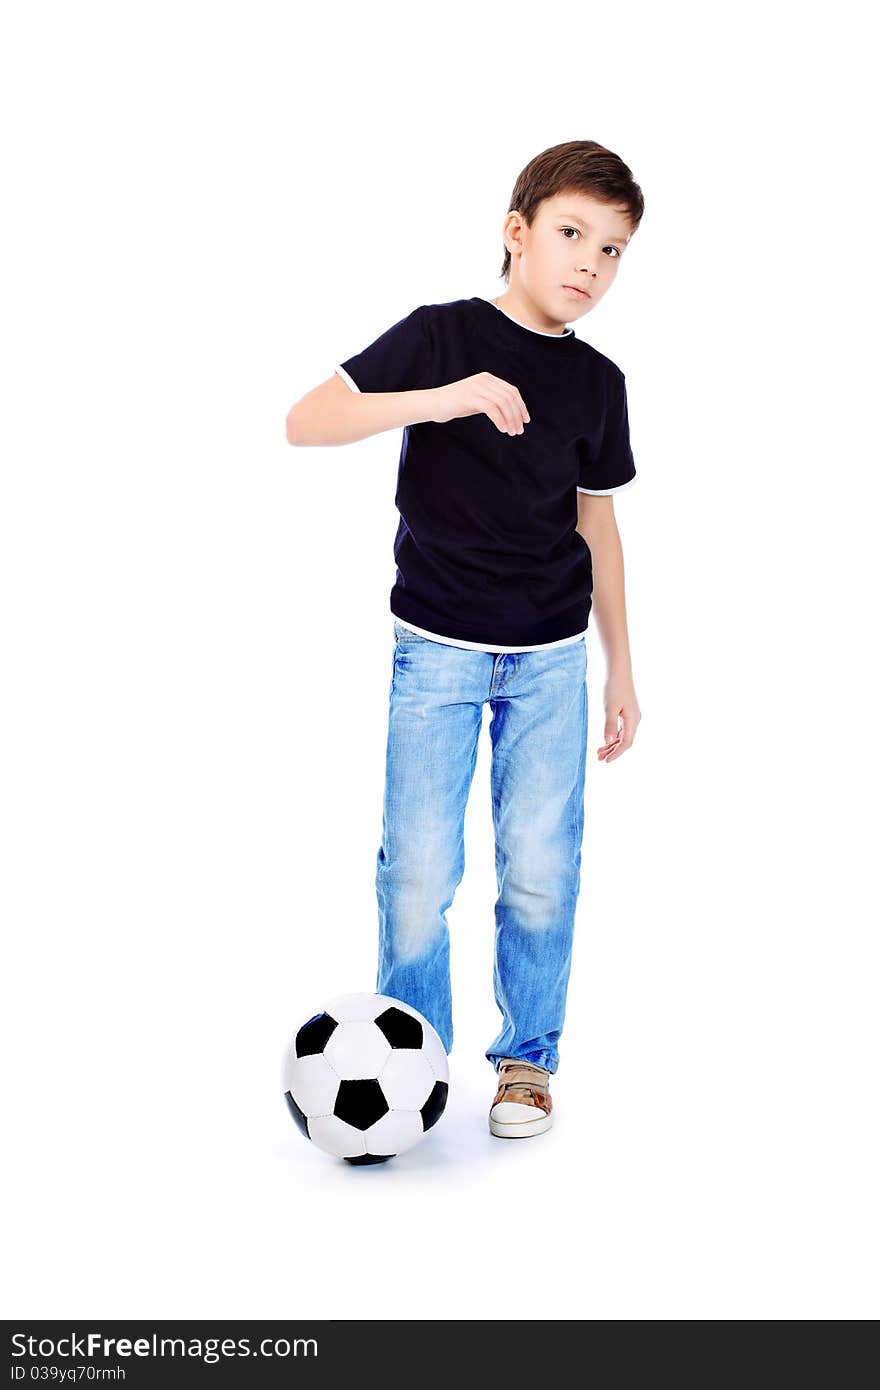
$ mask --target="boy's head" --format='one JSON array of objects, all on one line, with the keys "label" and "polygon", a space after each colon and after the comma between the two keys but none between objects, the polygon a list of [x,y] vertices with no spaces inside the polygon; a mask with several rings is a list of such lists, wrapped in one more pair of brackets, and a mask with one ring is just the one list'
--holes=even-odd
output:
[{"label": "boy's head", "polygon": [[[613,282],[624,250],[640,223],[644,210],[644,198],[627,165],[615,154],[593,141],[572,141],[549,148],[530,161],[516,180],[503,228],[505,255],[501,273],[515,293],[525,297],[551,321],[568,322],[592,310]],[[572,293],[566,286],[586,290],[590,297]]]}]

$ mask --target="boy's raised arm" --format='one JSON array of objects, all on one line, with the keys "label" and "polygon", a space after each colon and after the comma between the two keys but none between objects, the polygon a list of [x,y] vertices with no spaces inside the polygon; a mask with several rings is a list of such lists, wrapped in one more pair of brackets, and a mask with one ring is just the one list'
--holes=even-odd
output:
[{"label": "boy's raised arm", "polygon": [[343,445],[389,430],[432,420],[435,390],[430,389],[375,393],[352,391],[339,374],[335,373],[300,399],[288,412],[286,430],[288,444],[304,446]]},{"label": "boy's raised arm", "polygon": [[479,414],[486,414],[500,432],[510,435],[521,434],[530,419],[525,402],[515,386],[487,372],[481,372],[452,383],[432,388],[373,393],[352,389],[337,372],[297,402],[287,415],[287,439],[290,444],[307,446],[347,444],[387,430],[430,421],[438,423]]}]

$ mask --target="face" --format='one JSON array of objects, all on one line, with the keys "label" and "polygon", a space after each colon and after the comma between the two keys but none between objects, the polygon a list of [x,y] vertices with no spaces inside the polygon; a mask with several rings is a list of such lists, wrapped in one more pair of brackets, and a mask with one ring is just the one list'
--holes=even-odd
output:
[{"label": "face", "polygon": [[[545,319],[548,324],[564,325],[591,312],[612,285],[633,229],[626,213],[581,193],[564,193],[542,202],[530,229],[518,213],[508,213],[504,226],[505,242],[511,254],[510,283],[506,299],[534,317]],[[590,298],[572,291],[585,290]]]}]

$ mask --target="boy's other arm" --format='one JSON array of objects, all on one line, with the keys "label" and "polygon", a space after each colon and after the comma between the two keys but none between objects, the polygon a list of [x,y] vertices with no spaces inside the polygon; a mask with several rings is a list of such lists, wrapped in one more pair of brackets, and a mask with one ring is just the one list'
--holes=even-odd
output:
[{"label": "boy's other arm", "polygon": [[433,420],[432,402],[435,392],[431,389],[381,393],[362,393],[353,391],[335,371],[332,376],[305,395],[288,412],[286,426],[287,442],[293,445],[310,446],[349,444],[384,431]]},{"label": "boy's other arm", "polygon": [[[592,555],[593,575],[592,609],[606,656],[605,723],[604,735],[606,742],[598,751],[599,758],[610,761],[631,746],[641,715],[634,689],[626,616],[623,553],[611,495],[595,495],[578,492],[578,531],[588,544]],[[622,721],[623,729],[618,731],[618,715]]]},{"label": "boy's other arm", "polygon": [[595,615],[606,658],[607,669],[627,673],[631,668],[626,616],[623,553],[611,495],[599,496],[578,492],[578,531],[586,541],[592,555],[593,575],[592,611]]}]

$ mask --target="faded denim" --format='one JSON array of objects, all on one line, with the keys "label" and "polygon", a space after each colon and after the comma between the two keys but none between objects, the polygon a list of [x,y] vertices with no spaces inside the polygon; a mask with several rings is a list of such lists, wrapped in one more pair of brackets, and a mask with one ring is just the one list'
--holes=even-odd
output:
[{"label": "faded denim", "polygon": [[484,1054],[495,1069],[502,1058],[512,1057],[557,1071],[569,979],[576,905],[580,884],[587,732],[586,644],[584,638],[564,646],[522,653],[495,653],[454,647],[417,635],[395,620],[381,845],[377,857],[376,885],[379,917],[378,991],[412,1005],[432,1023],[450,1053],[453,1041],[449,930],[446,915],[464,871],[464,816],[476,762],[485,701],[491,705],[491,784],[498,896],[495,905],[494,991],[503,1024]]}]

